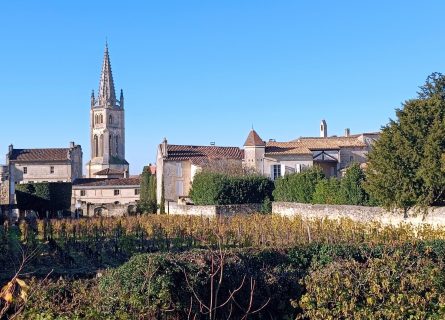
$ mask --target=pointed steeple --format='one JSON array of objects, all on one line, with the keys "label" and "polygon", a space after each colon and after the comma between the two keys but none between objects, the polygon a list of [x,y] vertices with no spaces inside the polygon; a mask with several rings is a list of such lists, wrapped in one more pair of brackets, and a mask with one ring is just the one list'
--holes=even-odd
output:
[{"label": "pointed steeple", "polygon": [[251,147],[261,147],[266,146],[266,144],[260,137],[256,131],[252,128],[244,144],[244,146]]},{"label": "pointed steeple", "polygon": [[106,42],[103,62],[100,80],[98,97],[99,105],[103,107],[107,107],[114,108],[116,107],[116,99],[115,90],[110,61],[107,42]]},{"label": "pointed steeple", "polygon": [[119,98],[120,108],[122,108],[123,110],[124,106],[124,100],[123,91],[121,88],[120,93],[120,100]]}]

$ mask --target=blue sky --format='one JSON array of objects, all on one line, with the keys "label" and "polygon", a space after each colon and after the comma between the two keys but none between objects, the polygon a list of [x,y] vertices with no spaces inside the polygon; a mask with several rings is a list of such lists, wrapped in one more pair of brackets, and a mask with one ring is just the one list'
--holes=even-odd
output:
[{"label": "blue sky", "polygon": [[280,1],[244,0],[222,1],[16,1],[3,1],[0,13],[0,111],[0,152],[5,154],[10,143],[18,148],[37,147],[65,147],[72,140],[82,145],[85,163],[90,157],[89,134],[90,90],[97,91],[105,41],[108,40],[116,90],[123,88],[126,106],[126,155],[132,174],[140,172],[143,165],[155,161],[157,145],[165,136],[171,144],[209,144],[242,146],[252,124],[263,139],[289,140],[302,136],[317,135],[321,118],[327,119],[330,134],[341,134],[347,126],[354,132],[375,131],[385,124],[404,100],[414,97],[418,88],[432,71],[445,72],[445,25],[443,21],[445,1]]}]

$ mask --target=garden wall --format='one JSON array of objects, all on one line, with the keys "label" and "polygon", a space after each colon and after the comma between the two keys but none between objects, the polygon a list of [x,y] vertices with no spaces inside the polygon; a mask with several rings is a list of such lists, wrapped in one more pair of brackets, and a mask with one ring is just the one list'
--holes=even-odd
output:
[{"label": "garden wall", "polygon": [[182,205],[175,202],[168,202],[165,209],[167,214],[192,215],[197,215],[210,216],[223,215],[228,216],[238,214],[247,214],[256,213],[260,212],[261,208],[261,204],[249,204],[227,205],[207,205],[203,206],[197,205]]},{"label": "garden wall", "polygon": [[428,224],[438,226],[445,226],[445,207],[431,207],[427,209],[426,214],[418,210],[412,209],[408,212],[408,217],[404,218],[403,212],[399,211],[394,212],[390,212],[380,207],[353,206],[349,205],[325,205],[282,202],[273,202],[272,207],[272,212],[278,214],[285,216],[289,216],[300,215],[304,218],[310,219],[315,218],[326,218],[333,219],[348,218],[355,221],[364,222],[376,221],[389,225],[397,225],[401,223],[410,223],[415,225],[424,224]]}]

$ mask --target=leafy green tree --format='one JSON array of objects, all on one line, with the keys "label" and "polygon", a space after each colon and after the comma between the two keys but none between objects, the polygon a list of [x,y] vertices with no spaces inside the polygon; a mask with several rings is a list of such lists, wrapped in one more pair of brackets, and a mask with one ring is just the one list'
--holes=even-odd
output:
[{"label": "leafy green tree", "polygon": [[273,195],[275,201],[295,202],[306,203],[311,203],[313,199],[313,195],[317,184],[325,177],[321,168],[315,166],[300,173],[295,173],[286,175],[280,178],[275,181],[275,188]]},{"label": "leafy green tree", "polygon": [[445,76],[439,73],[433,73],[427,79],[425,85],[421,87],[417,98],[405,101],[400,109],[396,110],[396,120],[391,120],[389,124],[383,127],[380,139],[376,142],[372,151],[369,155],[369,165],[366,171],[367,179],[365,187],[369,194],[386,207],[391,208],[402,208],[406,211],[412,206],[425,207],[431,205],[442,203],[444,199],[445,183],[445,162],[443,157],[445,149]]}]

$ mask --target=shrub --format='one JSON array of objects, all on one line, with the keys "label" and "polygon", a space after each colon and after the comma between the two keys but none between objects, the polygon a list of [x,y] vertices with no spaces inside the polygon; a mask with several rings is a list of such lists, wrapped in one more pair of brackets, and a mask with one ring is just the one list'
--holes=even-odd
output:
[{"label": "shrub", "polygon": [[363,186],[365,180],[365,176],[364,172],[360,167],[359,163],[355,163],[346,169],[345,176],[341,180],[341,186],[340,191],[342,204],[353,205],[369,205],[369,196],[364,189]]},{"label": "shrub", "polygon": [[330,179],[323,179],[318,182],[315,189],[313,196],[313,203],[320,204],[332,204],[330,205],[339,204],[343,204],[342,194],[340,189],[341,183],[337,178],[332,178]]},{"label": "shrub", "polygon": [[190,193],[190,197],[196,205],[225,205],[234,204],[261,203],[267,198],[272,199],[273,182],[269,179],[265,177],[257,175],[235,176],[231,176],[224,174],[209,172],[201,172],[195,175]]},{"label": "shrub", "polygon": [[[301,291],[297,281],[301,278],[299,269],[292,268],[285,251],[275,250],[233,250],[221,253],[217,250],[196,250],[179,254],[147,254],[135,256],[127,263],[117,269],[110,272],[100,279],[99,287],[103,303],[103,310],[105,315],[133,314],[142,317],[153,317],[160,318],[167,313],[183,320],[189,312],[198,319],[209,319],[208,315],[204,317],[205,307],[200,306],[199,299],[208,309],[213,302],[215,316],[210,319],[224,319],[228,318],[241,319],[249,308],[251,294],[252,298],[251,312],[265,306],[257,316],[264,316],[272,314],[289,315],[295,313],[287,299],[290,295],[295,299]],[[235,300],[229,299],[231,292],[237,289]]]},{"label": "shrub", "polygon": [[300,173],[293,173],[280,178],[275,181],[275,189],[273,193],[275,201],[295,202],[306,203],[311,203],[313,200],[313,196],[316,186],[324,177],[322,170],[318,167],[313,167]]},{"label": "shrub", "polygon": [[390,254],[386,253],[381,257],[373,257],[361,262],[352,259],[335,261],[321,268],[314,270],[305,278],[304,283],[307,293],[299,300],[299,306],[304,310],[299,319],[434,319],[443,319],[445,315],[445,283],[443,263],[437,264],[427,254],[416,251],[396,250]]}]

